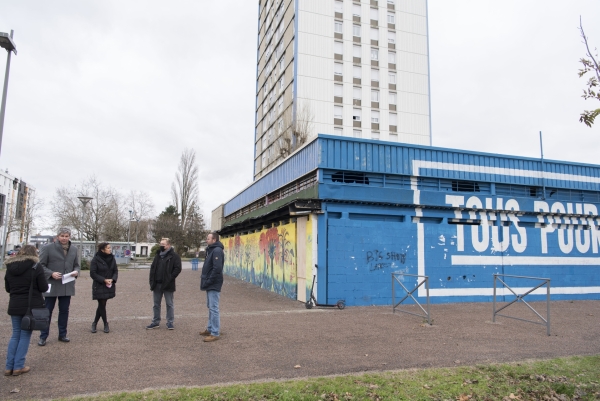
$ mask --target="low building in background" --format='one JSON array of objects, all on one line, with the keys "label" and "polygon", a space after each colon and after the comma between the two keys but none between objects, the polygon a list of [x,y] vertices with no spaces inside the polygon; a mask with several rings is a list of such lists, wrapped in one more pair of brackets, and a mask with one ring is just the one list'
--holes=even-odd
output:
[{"label": "low building in background", "polygon": [[31,235],[27,244],[29,245],[33,245],[38,249],[50,243],[54,242],[56,236],[52,235]]}]

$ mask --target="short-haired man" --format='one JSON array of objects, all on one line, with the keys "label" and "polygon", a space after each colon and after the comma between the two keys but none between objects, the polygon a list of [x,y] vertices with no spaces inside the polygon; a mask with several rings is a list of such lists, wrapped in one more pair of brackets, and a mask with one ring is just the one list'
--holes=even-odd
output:
[{"label": "short-haired man", "polygon": [[[78,248],[70,242],[71,232],[69,228],[63,227],[58,230],[57,241],[44,246],[41,250],[39,258],[39,262],[44,269],[45,275],[50,287],[49,292],[45,293],[45,306],[49,309],[51,318],[57,299],[59,306],[58,325],[59,333],[58,340],[67,343],[71,341],[67,336],[67,328],[71,296],[75,296],[75,280],[63,283],[63,276],[69,274],[76,279],[80,273],[80,266],[78,256]],[[47,338],[49,334],[50,326],[40,332],[39,346],[45,346]]]},{"label": "short-haired man", "polygon": [[174,293],[176,289],[175,280],[180,273],[182,268],[180,256],[174,250],[168,237],[160,240],[160,249],[156,254],[151,266],[149,276],[150,289],[153,293],[154,306],[153,307],[153,319],[150,325],[146,326],[146,329],[153,329],[158,328],[161,318],[161,302],[164,295],[166,306],[166,318],[167,322],[166,327],[170,330],[174,330]]},{"label": "short-haired man", "polygon": [[200,287],[201,291],[206,291],[207,299],[207,306],[209,310],[208,323],[206,330],[200,333],[204,337],[204,342],[211,342],[219,339],[220,331],[220,321],[219,308],[220,294],[223,282],[224,247],[219,240],[219,235],[215,232],[211,232],[207,237],[207,243],[206,256],[202,270]]}]

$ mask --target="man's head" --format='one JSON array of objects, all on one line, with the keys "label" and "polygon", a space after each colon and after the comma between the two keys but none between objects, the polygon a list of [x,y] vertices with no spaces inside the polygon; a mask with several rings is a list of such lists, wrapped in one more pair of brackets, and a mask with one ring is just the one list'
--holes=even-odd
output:
[{"label": "man's head", "polygon": [[58,231],[57,236],[59,242],[63,245],[67,245],[70,239],[71,235],[71,231],[69,228],[65,227],[61,227]]},{"label": "man's head", "polygon": [[169,238],[162,238],[160,242],[161,251],[166,251],[170,249],[171,247],[171,243]]},{"label": "man's head", "polygon": [[207,235],[207,243],[208,245],[212,245],[213,244],[219,240],[219,234],[215,232],[212,232]]}]

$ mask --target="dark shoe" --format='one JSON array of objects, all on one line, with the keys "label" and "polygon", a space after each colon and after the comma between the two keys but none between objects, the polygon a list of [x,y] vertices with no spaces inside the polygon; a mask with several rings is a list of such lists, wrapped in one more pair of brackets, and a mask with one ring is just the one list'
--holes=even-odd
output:
[{"label": "dark shoe", "polygon": [[219,338],[219,336],[215,336],[209,335],[204,338],[204,342],[210,342],[217,341]]},{"label": "dark shoe", "polygon": [[146,326],[146,329],[150,330],[153,329],[160,327],[158,323],[151,323],[150,325]]},{"label": "dark shoe", "polygon": [[171,323],[167,323],[167,325],[166,326],[168,330],[174,330],[174,325]]},{"label": "dark shoe", "polygon": [[97,331],[97,324],[95,321],[93,324],[92,322],[91,329],[91,333],[96,333]]},{"label": "dark shoe", "polygon": [[24,368],[16,370],[13,370],[12,376],[18,376],[22,374],[28,373],[30,371],[30,367],[26,366]]},{"label": "dark shoe", "polygon": [[209,330],[205,329],[205,330],[199,333],[202,336],[210,336],[211,334],[211,332]]},{"label": "dark shoe", "polygon": [[45,346],[46,344],[46,339],[44,339],[40,338],[38,342],[38,346]]},{"label": "dark shoe", "polygon": [[13,370],[5,370],[4,375],[5,376],[11,376],[13,374]]},{"label": "dark shoe", "polygon": [[59,336],[58,341],[67,343],[71,341],[70,340],[68,337],[60,337]]},{"label": "dark shoe", "polygon": [[104,333],[109,333],[110,331],[108,322],[104,324]]}]

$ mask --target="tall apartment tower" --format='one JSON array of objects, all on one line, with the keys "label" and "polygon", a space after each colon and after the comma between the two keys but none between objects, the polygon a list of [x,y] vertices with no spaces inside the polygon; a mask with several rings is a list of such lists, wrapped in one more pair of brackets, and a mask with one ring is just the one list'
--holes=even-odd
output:
[{"label": "tall apartment tower", "polygon": [[259,0],[254,179],[260,178],[310,138],[317,133],[427,145],[431,145],[430,120],[427,0]]}]

